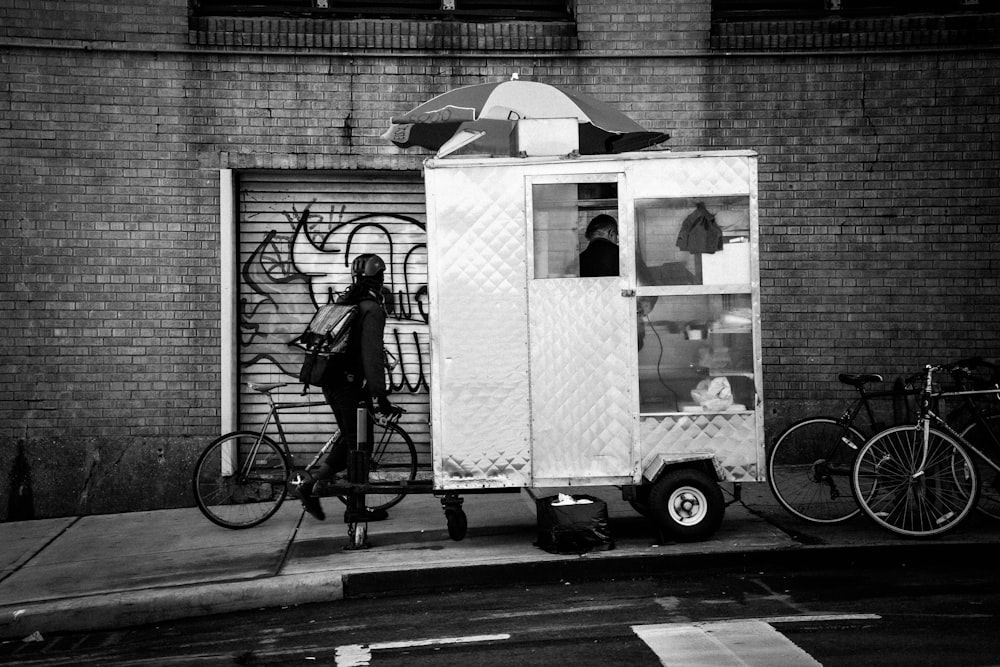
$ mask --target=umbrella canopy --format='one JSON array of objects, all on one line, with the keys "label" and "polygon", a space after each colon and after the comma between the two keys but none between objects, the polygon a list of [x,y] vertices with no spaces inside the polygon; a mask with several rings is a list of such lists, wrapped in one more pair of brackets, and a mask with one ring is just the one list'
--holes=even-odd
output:
[{"label": "umbrella canopy", "polygon": [[668,134],[648,131],[620,111],[591,97],[576,92],[537,82],[513,79],[508,81],[461,87],[439,95],[400,116],[392,116],[390,129],[382,136],[402,148],[420,146],[437,151],[447,144],[468,143],[488,134],[509,134],[517,120],[529,118],[575,118],[580,126],[580,154],[605,154],[636,150],[661,143],[669,138]]}]

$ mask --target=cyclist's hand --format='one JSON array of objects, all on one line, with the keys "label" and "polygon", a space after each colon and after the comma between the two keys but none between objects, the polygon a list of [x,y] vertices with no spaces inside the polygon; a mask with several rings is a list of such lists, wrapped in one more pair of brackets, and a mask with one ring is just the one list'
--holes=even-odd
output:
[{"label": "cyclist's hand", "polygon": [[375,418],[379,425],[384,426],[390,421],[402,413],[404,411],[398,406],[394,405],[384,396],[378,396],[375,414]]}]

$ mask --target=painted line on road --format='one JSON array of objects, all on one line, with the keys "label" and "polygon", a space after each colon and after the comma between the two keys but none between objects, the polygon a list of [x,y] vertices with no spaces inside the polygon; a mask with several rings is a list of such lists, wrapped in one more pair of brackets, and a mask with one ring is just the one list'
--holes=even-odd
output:
[{"label": "painted line on road", "polygon": [[819,662],[766,622],[757,620],[738,620],[690,624],[674,624],[633,626],[633,630],[650,648],[665,666],[692,667],[715,667],[732,665],[754,667],[791,667],[820,666]]},{"label": "painted line on road", "polygon": [[782,616],[768,617],[753,619],[769,623],[823,622],[863,620],[881,620],[882,616],[877,614],[813,614]]},{"label": "painted line on road", "polygon": [[500,641],[510,639],[510,634],[496,634],[492,635],[480,635],[461,637],[451,637],[404,641],[386,642],[375,643],[367,645],[360,644],[340,646],[336,648],[336,666],[341,667],[363,667],[369,665],[374,651],[383,650],[395,650],[420,647]]},{"label": "painted line on road", "polygon": [[743,619],[633,626],[633,630],[653,651],[665,666],[703,667],[715,667],[719,665],[731,665],[772,667],[808,665],[821,665],[815,659],[774,628],[772,624],[795,623],[881,620],[879,614],[840,614],[834,613],[763,617]]},{"label": "painted line on road", "polygon": [[473,617],[469,619],[474,621],[518,618],[534,616],[556,615],[563,616],[570,613],[582,613],[620,609],[633,608],[635,603],[624,603],[602,604],[571,607],[546,609],[540,610],[523,610],[508,612],[500,612]]}]

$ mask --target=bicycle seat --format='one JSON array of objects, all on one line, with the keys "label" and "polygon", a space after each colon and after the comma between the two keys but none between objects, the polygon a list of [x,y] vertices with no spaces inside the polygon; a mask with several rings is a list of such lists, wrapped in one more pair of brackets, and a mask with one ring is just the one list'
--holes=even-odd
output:
[{"label": "bicycle seat", "polygon": [[841,382],[857,388],[860,388],[869,383],[874,382],[879,382],[883,381],[883,377],[878,374],[849,374],[841,373],[837,376]]},{"label": "bicycle seat", "polygon": [[287,383],[257,383],[249,382],[248,387],[252,390],[261,393],[267,393],[275,389],[282,387],[287,386]]}]

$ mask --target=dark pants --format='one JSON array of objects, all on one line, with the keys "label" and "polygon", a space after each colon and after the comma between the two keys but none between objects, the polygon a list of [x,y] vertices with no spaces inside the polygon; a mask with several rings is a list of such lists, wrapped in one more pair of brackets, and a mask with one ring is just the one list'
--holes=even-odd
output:
[{"label": "dark pants", "polygon": [[[371,400],[361,382],[345,377],[342,381],[326,383],[323,387],[323,393],[334,414],[340,432],[339,436],[325,462],[332,475],[347,469],[347,453],[357,445],[357,409],[360,403],[371,409]],[[372,425],[368,419],[367,449],[371,451],[372,435]]]}]

